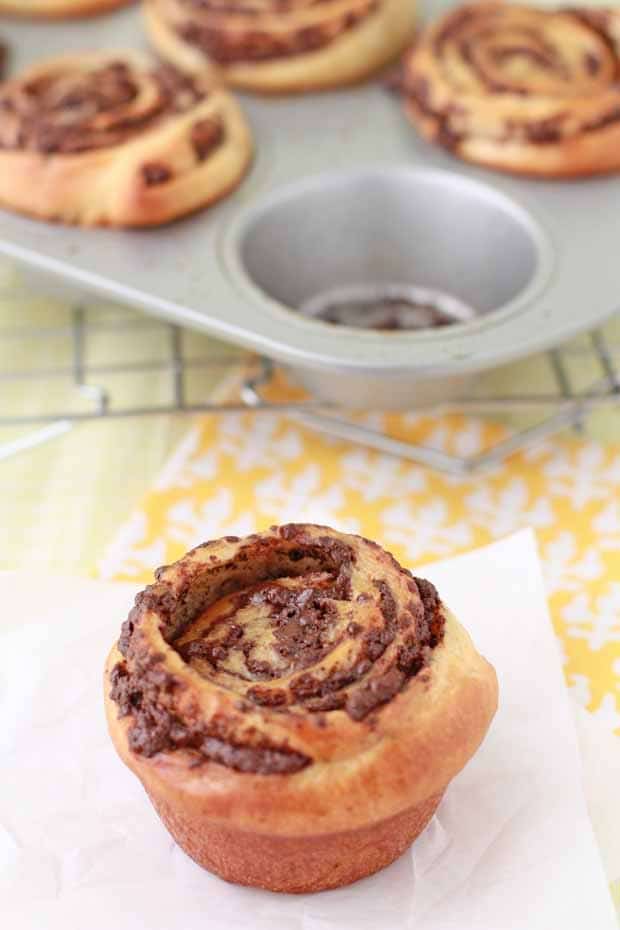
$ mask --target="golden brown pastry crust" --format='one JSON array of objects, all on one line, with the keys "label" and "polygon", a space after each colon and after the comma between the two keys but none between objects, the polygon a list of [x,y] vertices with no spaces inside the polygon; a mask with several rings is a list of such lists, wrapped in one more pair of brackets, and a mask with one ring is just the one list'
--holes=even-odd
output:
[{"label": "golden brown pastry crust", "polygon": [[52,18],[65,18],[91,16],[110,11],[133,2],[135,0],[0,0],[0,15],[7,13],[15,16]]},{"label": "golden brown pastry crust", "polygon": [[620,170],[620,89],[616,80],[620,69],[620,10],[567,9],[556,12],[508,4],[483,2],[459,7],[428,28],[404,59],[403,89],[406,113],[426,138],[443,145],[459,157],[500,170],[542,177],[567,177],[599,174]]},{"label": "golden brown pastry crust", "polygon": [[144,54],[133,52],[73,54],[41,63],[0,87],[0,105],[4,113],[0,126],[0,202],[3,206],[40,218],[84,225],[146,226],[164,223],[213,203],[237,186],[249,165],[252,152],[250,132],[239,107],[231,95],[202,76],[182,76],[171,67],[158,65]]},{"label": "golden brown pastry crust", "polygon": [[159,53],[181,69],[198,72],[208,66],[218,66],[230,85],[264,93],[300,92],[325,89],[358,82],[391,61],[408,45],[415,27],[415,0],[289,0],[285,3],[267,0],[144,0],[144,13],[148,31]]},{"label": "golden brown pastry crust", "polygon": [[282,891],[313,891],[345,884],[376,871],[396,858],[427,824],[447,785],[480,745],[497,706],[497,684],[494,670],[476,651],[467,633],[438,599],[432,585],[412,577],[376,544],[323,527],[290,524],[243,540],[230,538],[205,544],[156,574],[157,582],[140,595],[106,664],[105,685],[108,726],[118,753],[139,778],[174,837],[199,863],[230,880]]}]

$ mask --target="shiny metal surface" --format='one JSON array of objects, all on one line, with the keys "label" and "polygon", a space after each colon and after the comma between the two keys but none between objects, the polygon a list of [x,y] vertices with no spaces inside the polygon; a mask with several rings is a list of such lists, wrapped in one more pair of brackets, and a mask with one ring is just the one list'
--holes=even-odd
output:
[{"label": "shiny metal surface", "polygon": [[551,249],[527,212],[489,186],[447,172],[390,166],[385,168],[354,170],[335,175],[322,175],[278,191],[243,215],[231,247],[239,249],[240,259],[233,273],[242,274],[268,297],[289,308],[297,308],[324,291],[338,287],[405,283],[435,290],[459,298],[482,315],[500,310],[509,311],[525,305],[546,281],[551,269]]},{"label": "shiny metal surface", "polygon": [[[0,252],[18,259],[48,289],[52,280],[58,292],[76,297],[95,293],[259,351],[293,368],[300,379],[325,398],[358,404],[367,402],[362,389],[385,387],[382,397],[402,406],[424,401],[424,392],[449,397],[464,376],[559,343],[607,318],[620,303],[620,264],[616,259],[619,222],[620,179],[608,178],[556,183],[513,178],[465,165],[422,141],[404,119],[398,101],[377,81],[363,87],[309,97],[242,100],[256,134],[258,155],[252,172],[235,195],[209,211],[162,229],[139,232],[71,229],[1,212]],[[473,323],[426,331],[390,334],[329,327],[299,315],[298,304],[326,286],[384,280],[407,272],[404,281],[448,291],[481,311]],[[0,32],[12,47],[12,68],[67,50],[146,45],[136,9],[79,23],[35,24],[1,21]],[[449,4],[436,0],[423,10],[428,17]]]},{"label": "shiny metal surface", "polygon": [[[452,173],[404,167],[383,167],[315,177],[275,191],[239,215],[224,242],[226,267],[234,280],[239,281],[249,303],[262,303],[266,312],[288,316],[297,309],[300,319],[321,333],[326,342],[345,335],[354,351],[371,340],[386,358],[421,341],[453,340],[486,317],[520,313],[545,288],[553,268],[553,251],[541,229],[527,212],[493,188]],[[386,364],[378,371],[347,366],[347,370],[316,369],[299,364],[291,367],[291,374],[318,397],[358,408],[373,406],[400,408],[456,396],[466,390],[471,375],[444,372],[440,378],[411,366]],[[449,327],[402,331],[363,330],[329,324],[318,318],[314,308],[325,293],[371,289],[390,291],[409,286],[420,288],[469,311]]]}]

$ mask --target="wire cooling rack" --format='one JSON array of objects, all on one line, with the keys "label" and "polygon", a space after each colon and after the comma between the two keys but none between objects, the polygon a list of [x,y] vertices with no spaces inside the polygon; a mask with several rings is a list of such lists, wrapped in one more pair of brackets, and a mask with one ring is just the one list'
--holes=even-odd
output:
[{"label": "wire cooling rack", "polygon": [[[412,403],[410,411],[428,414],[454,412],[490,417],[508,425],[505,436],[492,447],[468,456],[456,456],[436,447],[400,441],[349,416],[346,411],[315,400],[272,402],[266,395],[275,370],[271,362],[172,325],[127,310],[78,306],[50,318],[49,312],[22,317],[13,313],[7,325],[0,312],[0,461],[61,434],[87,420],[172,414],[218,413],[249,410],[284,412],[313,429],[405,458],[451,474],[468,475],[492,467],[510,455],[565,429],[583,429],[595,411],[620,404],[620,314],[609,324],[552,351],[504,369],[506,378],[502,373],[476,378],[476,392],[437,407]],[[231,371],[239,374],[225,392],[213,390]],[[536,378],[528,376],[527,366],[536,366]],[[537,389],[529,393],[523,386],[535,382]],[[620,438],[620,409],[616,409],[618,432]],[[503,381],[512,387],[502,391]]]}]

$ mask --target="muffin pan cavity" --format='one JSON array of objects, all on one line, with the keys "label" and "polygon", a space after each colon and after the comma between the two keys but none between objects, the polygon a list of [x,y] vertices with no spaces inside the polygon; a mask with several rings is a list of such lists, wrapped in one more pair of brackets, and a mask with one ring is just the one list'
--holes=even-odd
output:
[{"label": "muffin pan cavity", "polygon": [[[97,294],[250,348],[284,364],[319,398],[359,406],[405,406],[414,401],[455,396],[476,373],[557,344],[600,323],[618,308],[620,265],[617,261],[619,177],[569,182],[544,182],[504,175],[465,164],[426,142],[405,120],[400,102],[377,80],[361,85],[324,94],[268,98],[244,96],[240,101],[257,143],[255,165],[236,193],[198,215],[159,229],[130,232],[62,227],[3,212],[0,254],[13,258],[38,278],[78,300]],[[94,20],[48,23],[2,20],[2,37],[10,49],[10,72],[15,73],[38,60],[70,50],[141,47],[145,44],[138,6],[132,5],[116,14]],[[420,19],[433,19],[445,10],[450,0],[428,0]],[[395,299],[408,328],[398,328],[384,309],[394,310]]]},{"label": "muffin pan cavity", "polygon": [[[278,190],[240,215],[228,241],[231,274],[255,295],[321,323],[330,322],[330,306],[343,305],[343,315],[335,321],[364,329],[364,322],[355,322],[350,305],[358,303],[362,315],[366,304],[371,330],[421,330],[442,323],[468,323],[481,315],[517,309],[543,281],[551,263],[544,237],[529,214],[495,189],[451,173],[397,166],[386,168],[371,168],[334,175],[323,175]],[[421,312],[409,314],[410,325],[373,326],[372,304],[399,301],[401,319],[406,321],[405,304]]]}]

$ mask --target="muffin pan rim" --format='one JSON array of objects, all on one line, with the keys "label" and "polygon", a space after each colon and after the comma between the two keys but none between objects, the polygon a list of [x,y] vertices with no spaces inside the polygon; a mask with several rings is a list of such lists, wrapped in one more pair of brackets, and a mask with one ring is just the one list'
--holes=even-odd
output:
[{"label": "muffin pan rim", "polygon": [[[316,370],[371,372],[389,377],[404,373],[435,376],[479,370],[552,346],[603,321],[620,306],[620,263],[615,262],[617,213],[612,204],[620,191],[619,177],[573,182],[548,182],[514,178],[466,165],[421,140],[407,122],[399,104],[376,81],[359,88],[306,97],[264,99],[241,98],[255,132],[258,151],[257,165],[235,195],[207,212],[156,231],[128,232],[61,227],[3,212],[0,251],[54,282],[66,296],[100,295],[251,348],[291,365]],[[240,298],[239,282],[224,271],[223,239],[251,200],[298,180],[323,173],[404,165],[410,170],[439,170],[485,183],[531,214],[550,244],[555,256],[545,286],[522,313],[499,311],[483,316],[480,324],[450,327],[453,332],[383,334],[301,320],[290,312],[257,312],[255,304]],[[146,47],[138,9],[128,9],[96,20],[48,25],[0,19],[0,33],[14,49],[13,63],[16,73],[29,61],[52,56],[63,46],[75,50],[109,45]],[[449,5],[443,0],[432,0],[422,13],[437,16]]]}]

